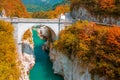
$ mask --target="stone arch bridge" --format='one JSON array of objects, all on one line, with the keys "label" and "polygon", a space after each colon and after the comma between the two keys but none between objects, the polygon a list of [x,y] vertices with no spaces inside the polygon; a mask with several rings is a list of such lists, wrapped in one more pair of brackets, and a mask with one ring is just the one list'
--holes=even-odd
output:
[{"label": "stone arch bridge", "polygon": [[[20,49],[20,45],[22,42],[22,38],[24,34],[28,29],[33,27],[34,26],[43,25],[47,26],[53,30],[58,37],[59,32],[63,29],[65,28],[65,26],[69,25],[73,22],[72,21],[68,21],[61,19],[40,19],[26,18],[0,18],[0,20],[2,20],[12,23],[12,24],[14,27],[14,36],[17,44],[17,48],[18,46]],[[19,50],[18,51],[19,53]],[[20,51],[21,53],[21,50]]]},{"label": "stone arch bridge", "polygon": [[3,21],[11,22],[14,27],[15,31],[14,35],[16,39],[17,43],[21,43],[23,34],[24,34],[26,30],[29,30],[27,29],[34,27],[32,26],[43,25],[48,26],[50,28],[54,31],[57,36],[58,36],[59,32],[63,29],[65,28],[65,26],[69,25],[73,22],[69,21],[68,21],[61,19],[40,19],[26,18],[0,18],[0,20],[5,20]]}]

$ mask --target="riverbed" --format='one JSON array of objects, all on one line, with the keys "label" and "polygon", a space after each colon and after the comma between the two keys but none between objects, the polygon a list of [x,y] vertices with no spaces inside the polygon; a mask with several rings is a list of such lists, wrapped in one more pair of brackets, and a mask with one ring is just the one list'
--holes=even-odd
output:
[{"label": "riverbed", "polygon": [[56,74],[55,75],[53,70],[52,67],[52,62],[51,62],[49,57],[49,53],[46,52],[42,50],[42,46],[45,42],[45,40],[39,39],[41,38],[37,35],[37,31],[33,30],[32,31],[33,35],[34,49],[35,60],[35,64],[34,67],[30,70],[30,74],[29,77],[30,75],[30,80],[64,80],[62,76]]}]

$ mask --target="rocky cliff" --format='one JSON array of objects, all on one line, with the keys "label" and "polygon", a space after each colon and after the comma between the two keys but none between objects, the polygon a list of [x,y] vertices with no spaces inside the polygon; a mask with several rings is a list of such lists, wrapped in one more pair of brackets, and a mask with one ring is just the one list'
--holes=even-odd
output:
[{"label": "rocky cliff", "polygon": [[86,8],[82,7],[78,8],[73,8],[71,12],[71,14],[74,19],[81,20],[86,20],[95,22],[99,23],[108,24],[113,24],[120,25],[120,17],[114,18],[116,17],[111,16],[107,16],[97,15],[92,15]]},{"label": "rocky cliff", "polygon": [[72,62],[72,60],[68,58],[69,57],[64,54],[55,50],[56,49],[51,49],[50,52],[50,58],[53,63],[54,74],[55,73],[59,74],[63,76],[64,76],[64,80],[93,80],[91,79],[98,80],[105,80],[105,78],[104,77],[100,77],[96,75],[92,76],[89,72],[89,67],[88,66],[90,65],[88,65],[83,62],[78,62],[78,60],[74,59]]},{"label": "rocky cliff", "polygon": [[[87,64],[84,64],[84,62],[80,62],[76,59],[75,58],[72,62],[71,58],[70,60],[69,57],[61,52],[59,52],[56,50],[52,48],[52,43],[49,38],[53,38],[52,39],[54,42],[54,37],[55,37],[53,33],[52,35],[51,32],[52,34],[52,30],[50,33],[49,30],[51,30],[47,27],[40,27],[42,28],[38,29],[38,32],[39,36],[45,36],[47,40],[47,41],[44,46],[45,47],[46,45],[50,47],[50,49],[49,47],[50,51],[49,55],[51,60],[53,64],[54,73],[57,74],[59,74],[63,76],[64,78],[64,80],[92,80],[92,77],[90,73],[89,74],[89,69]],[[102,77],[100,77],[96,75],[94,76],[94,80],[106,80]],[[49,42],[50,42],[50,44],[46,43]],[[45,33],[46,33],[48,34],[43,34]],[[40,34],[41,32],[42,34]],[[49,35],[51,34],[51,36]]]},{"label": "rocky cliff", "polygon": [[46,26],[42,25],[41,25],[36,28],[31,28],[26,31],[23,36],[22,41],[22,52],[19,56],[21,64],[20,69],[21,67],[21,75],[20,80],[29,80],[29,73],[30,69],[34,66],[35,62],[34,49],[34,45],[32,36],[33,34],[32,33],[32,29],[36,30],[38,32],[38,36],[42,39],[46,39],[45,40],[47,39],[47,42],[43,45],[43,49],[46,50],[48,50],[49,44],[50,46],[49,42],[53,40],[54,40],[55,36],[55,34],[51,29]]},{"label": "rocky cliff", "polygon": [[[20,69],[21,67],[21,75],[20,80],[29,80],[29,73],[30,69],[34,66],[35,62],[35,60],[33,52],[33,48],[34,48],[33,44],[32,35],[32,31],[31,30],[33,29],[30,29],[27,31],[26,32],[23,36],[22,43],[22,54],[20,56],[20,60],[21,64]],[[26,37],[26,35],[28,35],[29,33],[29,36]]]}]

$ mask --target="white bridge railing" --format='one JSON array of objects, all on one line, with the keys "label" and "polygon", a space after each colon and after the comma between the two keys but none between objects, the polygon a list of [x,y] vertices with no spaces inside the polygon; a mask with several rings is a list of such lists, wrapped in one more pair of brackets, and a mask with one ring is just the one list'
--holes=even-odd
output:
[{"label": "white bridge railing", "polygon": [[73,21],[69,21],[61,19],[42,19],[28,18],[0,18],[0,20],[2,20],[13,23],[42,23],[40,22],[45,23],[66,23],[71,24],[72,22]]}]

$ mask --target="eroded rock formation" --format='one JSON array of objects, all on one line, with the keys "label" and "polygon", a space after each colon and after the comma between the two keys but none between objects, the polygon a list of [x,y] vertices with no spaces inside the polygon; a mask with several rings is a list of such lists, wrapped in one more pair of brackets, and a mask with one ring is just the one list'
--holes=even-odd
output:
[{"label": "eroded rock formation", "polygon": [[[33,29],[29,29],[28,32],[30,35],[28,37],[24,38],[23,37],[22,44],[22,55],[20,57],[21,67],[20,65],[21,71],[21,76],[20,80],[29,80],[29,73],[30,69],[34,66],[35,62],[35,60],[33,50],[34,46],[32,38],[32,31],[31,30]],[[22,35],[24,36],[27,34]]]},{"label": "eroded rock formation", "polygon": [[120,17],[114,18],[116,17],[111,16],[107,16],[97,15],[92,15],[86,8],[82,7],[78,8],[79,9],[74,8],[72,9],[71,14],[74,19],[81,20],[86,20],[95,22],[99,23],[108,24],[113,24],[120,25]]},{"label": "eroded rock formation", "polygon": [[72,62],[72,60],[68,58],[68,56],[62,53],[55,50],[56,49],[51,49],[50,52],[50,58],[53,63],[54,74],[55,73],[59,74],[63,76],[64,76],[64,80],[92,80],[93,77],[94,79],[95,80],[105,80],[105,78],[104,77],[100,77],[96,75],[92,76],[89,71],[89,67],[88,66],[90,65],[83,63],[85,62],[81,62],[76,59],[75,58]]}]

